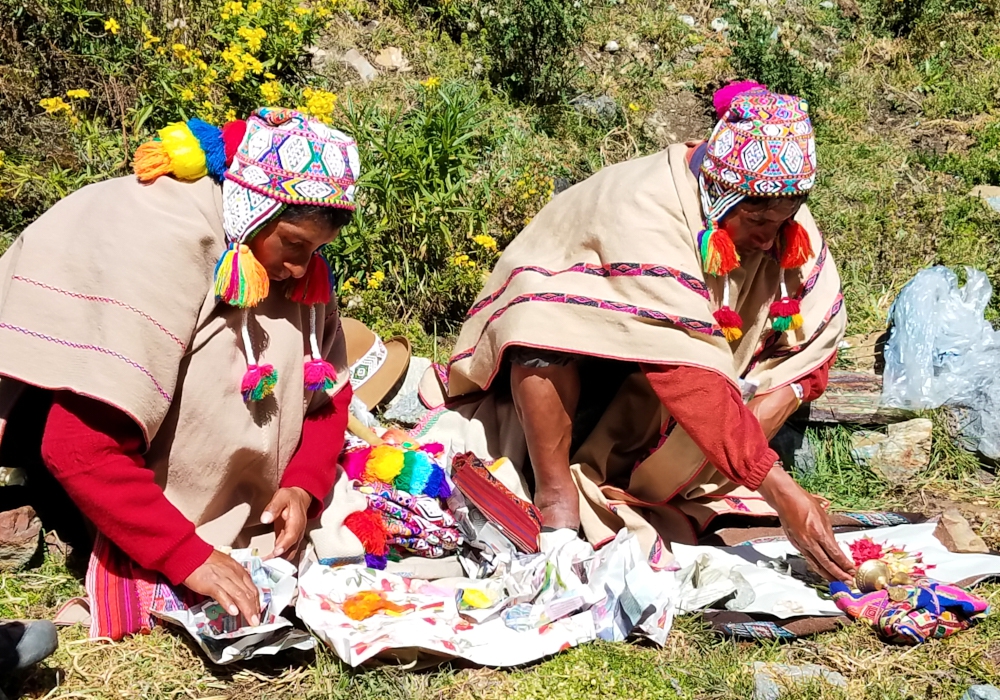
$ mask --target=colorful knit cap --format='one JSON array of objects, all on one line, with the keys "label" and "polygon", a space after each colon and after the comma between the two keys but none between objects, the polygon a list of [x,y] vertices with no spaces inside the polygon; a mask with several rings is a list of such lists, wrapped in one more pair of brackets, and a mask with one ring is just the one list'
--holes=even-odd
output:
[{"label": "colorful knit cap", "polygon": [[[747,197],[785,197],[807,195],[815,183],[816,165],[815,144],[807,103],[798,97],[777,94],[754,82],[731,83],[713,96],[719,120],[708,142],[698,175],[699,187],[706,224],[698,240],[704,271],[715,276],[724,276],[722,306],[714,315],[730,343],[742,337],[742,318],[730,308],[728,274],[739,266],[740,259],[734,243],[720,224],[730,210]],[[783,227],[779,243],[780,265],[783,270],[798,268],[810,259],[812,252],[808,232],[795,221],[789,221]],[[782,273],[779,299],[771,306],[772,328],[778,332],[798,329],[802,324],[798,301],[789,297]]]},{"label": "colorful knit cap", "polygon": [[[138,148],[134,161],[134,170],[141,181],[150,182],[165,174],[183,180],[196,180],[208,174],[223,185],[223,225],[228,245],[215,269],[215,293],[219,300],[244,310],[241,331],[248,364],[241,388],[245,401],[257,401],[271,394],[278,378],[273,366],[257,364],[249,331],[247,312],[268,296],[271,280],[246,243],[288,205],[326,206],[354,210],[355,186],[361,168],[356,144],[348,136],[294,110],[260,107],[244,122],[229,122],[221,130],[197,119],[171,125],[159,131],[157,139]],[[305,387],[312,391],[331,389],[337,380],[333,366],[322,359],[316,336],[316,305],[329,303],[333,288],[330,268],[318,250],[311,258],[305,276],[291,284],[287,297],[310,307],[310,358],[305,365]]]}]

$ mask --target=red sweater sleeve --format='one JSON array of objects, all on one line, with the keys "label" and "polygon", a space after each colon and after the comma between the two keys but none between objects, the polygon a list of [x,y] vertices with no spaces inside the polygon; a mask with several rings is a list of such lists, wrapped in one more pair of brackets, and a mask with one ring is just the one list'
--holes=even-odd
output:
[{"label": "red sweater sleeve", "polygon": [[344,445],[344,438],[348,420],[349,408],[353,393],[349,383],[321,409],[307,416],[304,422],[299,446],[285,470],[281,482],[282,488],[301,487],[314,498],[308,514],[309,519],[317,517],[322,513],[324,502],[332,489],[336,478],[337,464]]},{"label": "red sweater sleeve", "polygon": [[757,419],[743,403],[740,392],[721,376],[708,370],[685,366],[642,365],[642,369],[656,394],[675,420],[690,436],[702,451],[710,463],[731,481],[756,490],[779,457],[770,448]]},{"label": "red sweater sleeve", "polygon": [[829,372],[836,360],[837,356],[835,352],[828,361],[797,382],[803,389],[803,397],[802,402],[807,403],[813,401],[820,397],[825,391],[829,381]]},{"label": "red sweater sleeve", "polygon": [[155,482],[152,470],[146,468],[142,453],[144,440],[138,425],[124,413],[99,401],[64,391],[56,392],[43,434],[42,456],[46,465],[82,512],[100,531],[141,567],[162,573],[175,585],[181,583],[211,555],[213,548],[196,534],[194,524],[169,502],[161,489]]}]

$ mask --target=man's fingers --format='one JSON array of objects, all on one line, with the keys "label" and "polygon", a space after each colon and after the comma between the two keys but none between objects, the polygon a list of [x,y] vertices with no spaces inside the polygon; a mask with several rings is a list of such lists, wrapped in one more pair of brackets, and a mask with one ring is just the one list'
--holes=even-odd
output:
[{"label": "man's fingers", "polygon": [[234,602],[232,598],[225,589],[220,584],[212,596],[223,608],[228,614],[236,616],[239,612],[239,608]]},{"label": "man's fingers", "polygon": [[822,544],[831,561],[835,569],[832,573],[836,574],[839,581],[850,581],[854,578],[852,573],[855,569],[852,560],[843,552],[835,538],[829,536],[824,539]]},{"label": "man's fingers", "polygon": [[287,494],[283,490],[279,490],[268,504],[261,516],[261,524],[269,524],[275,521],[283,511],[287,510],[288,502]]},{"label": "man's fingers", "polygon": [[234,596],[237,605],[244,618],[253,626],[257,626],[259,623],[260,604],[259,603],[259,594],[255,586],[246,571],[241,569],[243,577],[229,581],[233,588],[231,591]]}]

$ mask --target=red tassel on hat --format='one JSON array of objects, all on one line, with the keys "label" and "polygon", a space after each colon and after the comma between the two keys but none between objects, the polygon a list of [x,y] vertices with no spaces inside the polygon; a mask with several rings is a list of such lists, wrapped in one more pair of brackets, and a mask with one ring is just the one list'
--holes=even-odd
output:
[{"label": "red tassel on hat", "polygon": [[803,266],[814,254],[809,234],[802,225],[791,219],[782,226],[782,254],[780,262],[781,269],[794,269]]},{"label": "red tassel on hat", "polygon": [[288,298],[293,301],[307,305],[326,304],[330,301],[332,293],[332,274],[328,264],[324,257],[318,252],[311,256],[305,275],[294,281],[294,284],[288,292]]}]

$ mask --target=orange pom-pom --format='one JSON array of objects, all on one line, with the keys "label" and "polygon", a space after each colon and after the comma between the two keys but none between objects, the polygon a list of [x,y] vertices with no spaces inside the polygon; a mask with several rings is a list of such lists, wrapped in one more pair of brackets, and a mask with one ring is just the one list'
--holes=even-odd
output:
[{"label": "orange pom-pom", "polygon": [[172,170],[171,159],[162,142],[158,141],[150,141],[139,146],[135,153],[133,161],[133,169],[140,182],[151,183],[161,176],[170,174]]},{"label": "orange pom-pom", "polygon": [[803,226],[792,219],[782,227],[782,254],[780,265],[783,269],[794,269],[803,266],[814,254],[809,234]]}]

